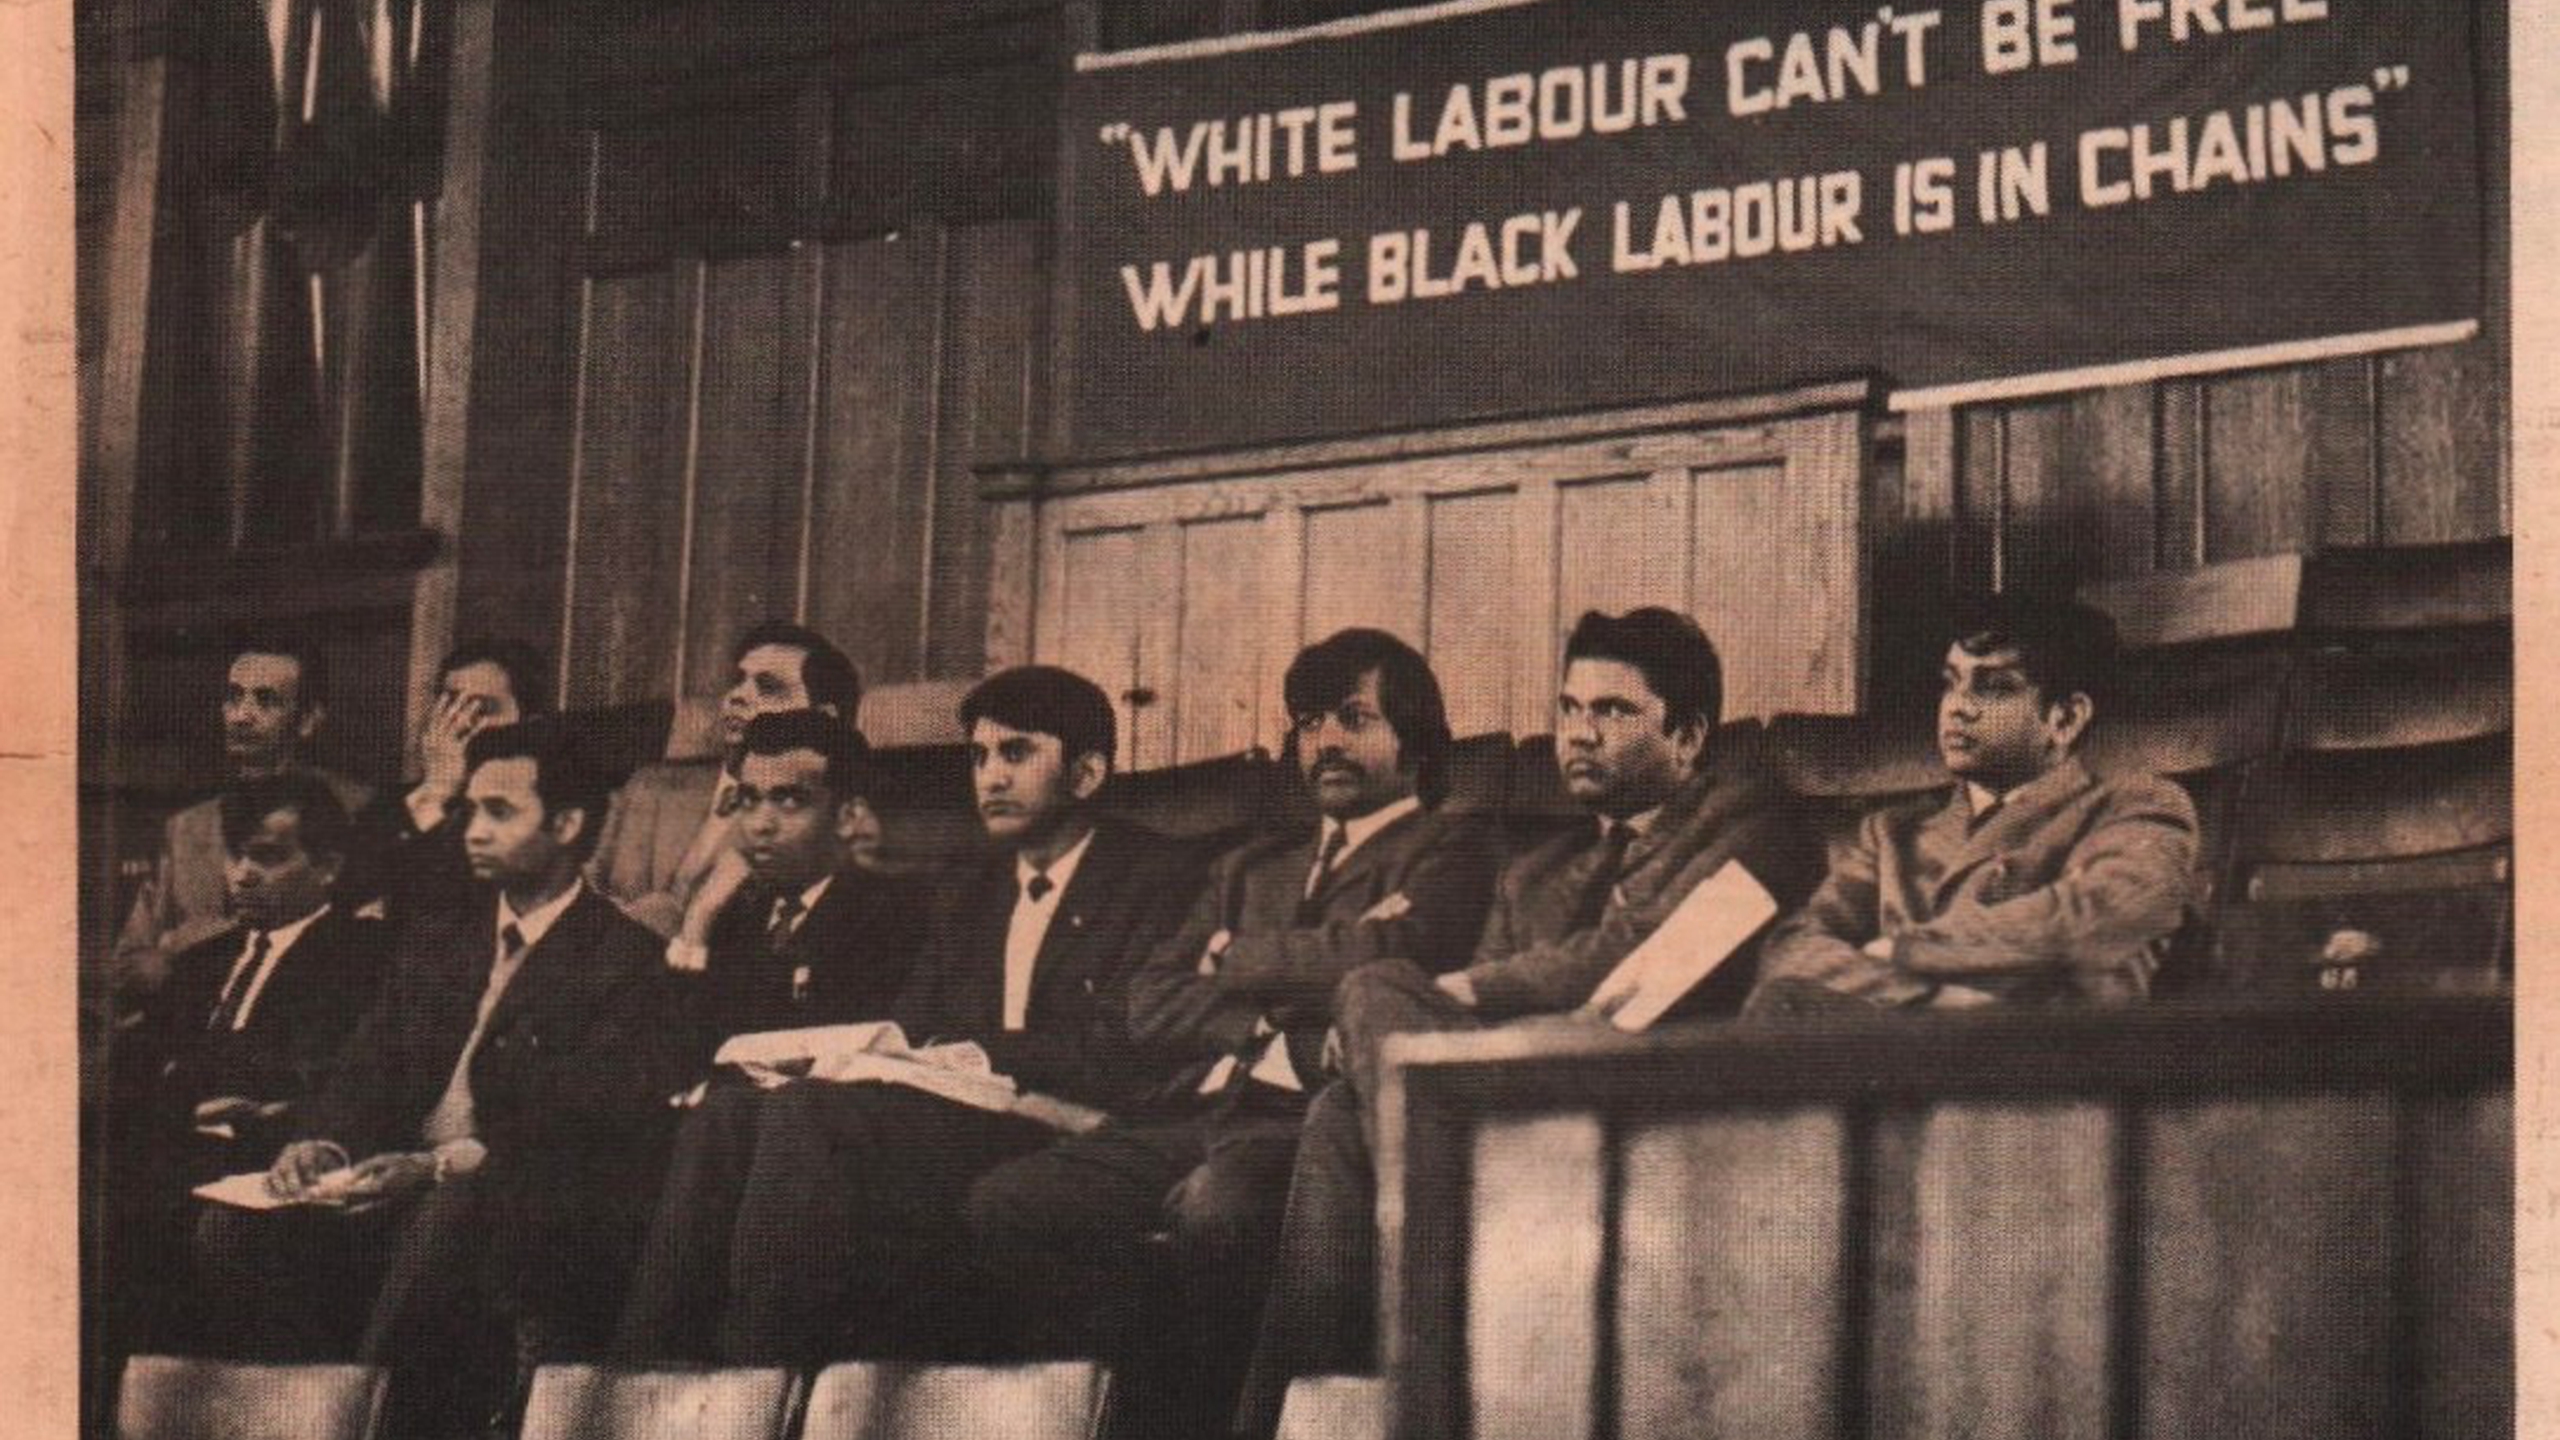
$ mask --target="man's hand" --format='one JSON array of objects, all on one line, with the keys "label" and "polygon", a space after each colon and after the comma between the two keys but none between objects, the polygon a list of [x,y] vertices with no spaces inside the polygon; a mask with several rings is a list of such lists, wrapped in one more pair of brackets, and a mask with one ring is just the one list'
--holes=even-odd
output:
[{"label": "man's hand", "polygon": [[1463,971],[1440,974],[1434,980],[1435,988],[1468,1009],[1478,1008],[1478,997],[1470,975]]},{"label": "man's hand", "polygon": [[751,872],[743,856],[733,848],[722,851],[688,902],[679,930],[666,955],[670,966],[679,970],[698,971],[707,967],[707,947],[714,921],[744,886]]},{"label": "man's hand", "polygon": [[1231,931],[1221,928],[1207,942],[1197,963],[1197,974],[1204,978],[1216,975],[1226,952],[1232,942]]},{"label": "man's hand", "polygon": [[270,1194],[287,1199],[301,1199],[322,1176],[347,1166],[350,1160],[344,1148],[327,1140],[302,1140],[288,1145],[279,1153],[268,1172],[267,1187]]},{"label": "man's hand", "polygon": [[434,1154],[415,1152],[393,1152],[375,1156],[357,1164],[339,1193],[350,1211],[368,1210],[433,1186],[438,1178]]},{"label": "man's hand", "polygon": [[1413,907],[1409,898],[1401,889],[1383,898],[1359,917],[1359,923],[1380,923],[1396,920],[1409,913]]},{"label": "man's hand", "polygon": [[448,692],[439,696],[420,733],[421,782],[406,796],[406,805],[418,830],[429,830],[442,820],[446,804],[462,791],[466,776],[466,756],[468,741],[486,725],[486,714],[476,698]]},{"label": "man's hand", "polygon": [[1860,946],[1862,954],[1870,958],[1890,962],[1894,957],[1895,942],[1893,937],[1888,935],[1880,935]]}]

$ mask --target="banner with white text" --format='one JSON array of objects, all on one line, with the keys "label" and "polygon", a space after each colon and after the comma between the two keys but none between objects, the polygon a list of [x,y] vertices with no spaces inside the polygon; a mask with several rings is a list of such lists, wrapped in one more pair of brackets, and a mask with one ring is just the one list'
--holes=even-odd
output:
[{"label": "banner with white text", "polygon": [[1059,378],[1066,459],[1171,452],[1654,402],[1866,375],[1907,390],[2473,320],[2481,313],[2483,212],[2474,6],[2399,0],[1976,0],[1910,8],[1801,0],[1543,0],[1517,5],[1456,4],[1266,43],[1083,58],[1068,93],[1061,186],[1066,362]]}]

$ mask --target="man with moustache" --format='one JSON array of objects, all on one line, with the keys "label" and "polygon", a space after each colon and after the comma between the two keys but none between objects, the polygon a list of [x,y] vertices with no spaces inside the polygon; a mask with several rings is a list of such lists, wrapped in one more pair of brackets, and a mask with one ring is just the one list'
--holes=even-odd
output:
[{"label": "man with moustache", "polygon": [[[1692,619],[1655,606],[1616,616],[1587,612],[1567,637],[1556,707],[1555,756],[1567,790],[1597,822],[1559,835],[1506,867],[1471,965],[1439,975],[1399,958],[1354,970],[1334,1000],[1345,1073],[1311,1104],[1296,1157],[1278,1265],[1236,1424],[1239,1434],[1271,1434],[1291,1377],[1370,1370],[1374,1365],[1374,1179],[1371,1110],[1385,1037],[1401,1031],[1471,1029],[1516,1018],[1576,1011],[1599,1018],[1627,997],[1594,991],[1704,881],[1736,865],[1783,908],[1801,902],[1821,872],[1820,846],[1793,818],[1785,792],[1714,744],[1722,699],[1720,659]],[[1686,1013],[1733,1014],[1751,988],[1755,955],[1747,942],[1680,1006]]]},{"label": "man with moustache", "polygon": [[868,750],[861,733],[824,710],[792,710],[755,715],[745,727],[734,790],[733,840],[743,864],[716,866],[695,894],[665,955],[697,1023],[699,1062],[706,1067],[721,1043],[734,1035],[885,1018],[906,981],[927,929],[927,902],[913,882],[851,868],[846,850],[861,822]]},{"label": "man with moustache", "polygon": [[687,1123],[615,1347],[626,1364],[717,1358],[734,1363],[813,1364],[843,1353],[941,1356],[968,1351],[992,1326],[957,1215],[970,1181],[990,1167],[1048,1144],[1060,1126],[1124,1101],[1157,1078],[1132,1055],[1123,1020],[1128,964],[1170,929],[1197,883],[1197,865],[1181,845],[1093,811],[1116,750],[1116,716],[1091,681],[1052,666],[1001,671],[974,688],[960,705],[979,814],[994,851],[943,899],[930,946],[891,1012],[912,1044],[975,1043],[1022,1094],[1014,1112],[987,1111],[897,1085],[800,1080],[767,1092],[714,1080],[699,1114]]},{"label": "man with moustache", "polygon": [[349,821],[327,785],[309,774],[288,773],[240,783],[220,796],[232,929],[178,954],[164,985],[113,1052],[108,1196],[115,1218],[108,1258],[120,1341],[150,1342],[184,1273],[192,1187],[268,1159],[303,1105],[331,1075],[345,1039],[374,998],[388,949],[382,926],[332,902],[332,889],[349,849]]},{"label": "man with moustache", "polygon": [[[362,784],[307,765],[305,756],[326,720],[326,673],[318,647],[296,639],[260,636],[236,647],[227,667],[221,714],[225,766],[231,783],[302,770],[321,778],[349,814],[362,810],[371,794]],[[182,808],[166,822],[160,848],[114,945],[110,979],[114,992],[134,997],[156,988],[165,977],[171,956],[230,927],[219,797]]]},{"label": "man with moustache", "polygon": [[2193,901],[2197,822],[2189,797],[2172,782],[2140,774],[2098,779],[2077,758],[2078,745],[2099,713],[2117,662],[2118,635],[2107,615],[2083,605],[1998,596],[1959,622],[1945,656],[1937,747],[1956,786],[1944,800],[1869,815],[1804,910],[1781,923],[1766,944],[1755,1013],[1839,1007],[1944,1008],[1999,1003],[2121,1003],[2145,997],[2162,949]]},{"label": "man with moustache", "polygon": [[[735,845],[736,769],[747,725],[756,715],[798,709],[819,709],[847,725],[857,724],[862,688],[857,670],[839,648],[813,630],[786,621],[766,621],[742,634],[732,652],[733,681],[723,696],[718,720],[723,753],[718,766],[666,762],[642,768],[615,796],[599,837],[594,883],[629,914],[665,938],[675,936],[695,895],[723,869],[717,883],[734,893],[744,862]],[[877,828],[866,807],[860,813],[857,850],[876,844]]]},{"label": "man with moustache", "polygon": [[398,1367],[392,1391],[406,1418],[422,1423],[485,1417],[505,1395],[510,1334],[573,1347],[609,1321],[654,1172],[655,1144],[685,1069],[664,1017],[659,942],[584,885],[580,872],[607,792],[554,720],[483,731],[469,742],[465,850],[485,897],[467,912],[426,918],[405,932],[381,995],[346,1047],[342,1064],[268,1171],[268,1190],[290,1206],[265,1212],[214,1206],[199,1225],[196,1248],[212,1314],[205,1341],[222,1352],[271,1361],[345,1357],[353,1328],[355,1360]]},{"label": "man with moustache", "polygon": [[1183,1430],[1232,1406],[1237,1367],[1258,1313],[1309,1085],[1318,1083],[1333,994],[1345,973],[1386,956],[1407,956],[1434,974],[1463,965],[1481,927],[1497,857],[1489,837],[1469,821],[1437,810],[1451,738],[1437,681],[1421,656],[1391,634],[1353,628],[1307,648],[1284,677],[1291,750],[1321,813],[1312,833],[1255,840],[1219,858],[1183,929],[1153,951],[1131,985],[1130,1016],[1135,1041],[1182,1069],[1152,1100],[1108,1124],[992,1172],[972,1190],[968,1217],[991,1269],[1014,1279],[1020,1343],[1037,1354],[1110,1354],[1125,1333],[1134,1278],[1149,1268],[1149,1236],[1169,1229],[1186,1303],[1175,1337],[1191,1393],[1178,1402]]}]

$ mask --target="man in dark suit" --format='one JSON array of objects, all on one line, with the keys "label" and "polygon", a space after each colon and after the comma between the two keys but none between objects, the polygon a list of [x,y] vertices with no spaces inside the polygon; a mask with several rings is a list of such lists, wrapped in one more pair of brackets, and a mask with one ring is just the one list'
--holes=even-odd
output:
[{"label": "man in dark suit", "polygon": [[1150,954],[1130,988],[1133,1038],[1180,1068],[1173,1083],[1127,1117],[1002,1168],[974,1187],[968,1217],[992,1268],[1016,1285],[1023,1343],[1045,1353],[1109,1353],[1125,1330],[1134,1277],[1150,1268],[1148,1237],[1168,1228],[1191,1307],[1177,1327],[1192,1391],[1185,1412],[1224,1414],[1258,1312],[1309,1084],[1319,1083],[1333,992],[1346,972],[1384,956],[1408,956],[1433,973],[1463,964],[1480,929],[1498,857],[1479,827],[1435,809],[1451,739],[1437,682],[1423,658],[1392,635],[1349,629],[1301,652],[1284,678],[1293,753],[1322,817],[1312,833],[1252,841],[1219,859],[1184,928]]},{"label": "man in dark suit", "polygon": [[2098,714],[2116,669],[2119,640],[2111,619],[2090,607],[2001,596],[1960,620],[1946,654],[1937,743],[1955,786],[1945,799],[1868,816],[1803,911],[1782,922],[1767,943],[1755,1012],[1772,1013],[1842,1006],[1961,1008],[1993,1003],[2124,1003],[2144,998],[2164,947],[2192,905],[2198,818],[2187,795],[2174,782],[2146,775],[2093,776],[2077,757],[2078,743]]},{"label": "man in dark suit", "polygon": [[374,903],[393,925],[405,925],[420,914],[468,907],[477,898],[461,837],[468,821],[462,803],[468,741],[477,733],[549,713],[547,663],[539,651],[519,641],[478,637],[458,643],[441,660],[434,700],[418,731],[419,781],[405,792],[380,794],[357,817],[359,866],[341,887],[348,900]]},{"label": "man in dark suit", "polygon": [[1156,1079],[1132,1055],[1123,1024],[1127,964],[1170,928],[1196,884],[1196,865],[1182,846],[1092,812],[1116,748],[1116,720],[1107,698],[1086,679],[1051,666],[1005,670],[978,685],[961,703],[980,817],[996,851],[941,904],[931,945],[892,1011],[912,1044],[972,1042],[1023,1092],[1015,1111],[996,1113],[890,1084],[803,1080],[766,1092],[715,1082],[683,1134],[616,1347],[630,1363],[716,1356],[736,1362],[807,1364],[837,1353],[950,1353],[987,1329],[957,1216],[968,1183],[987,1168],[1040,1147],[1095,1108],[1118,1105]]},{"label": "man in dark suit", "polygon": [[258,1359],[345,1355],[347,1332],[361,1322],[355,1359],[399,1367],[393,1393],[414,1417],[486,1416],[504,1392],[509,1335],[573,1346],[610,1316],[654,1171],[669,1095],[683,1080],[683,1057],[664,1014],[660,942],[584,885],[579,872],[608,788],[580,759],[556,721],[538,721],[482,732],[470,741],[465,847],[473,873],[493,892],[469,913],[425,918],[404,935],[382,994],[349,1043],[342,1066],[270,1167],[268,1190],[290,1206],[265,1212],[214,1206],[199,1225],[197,1245],[219,1348]]},{"label": "man in dark suit", "polygon": [[[1374,1363],[1374,1180],[1371,1106],[1386,1036],[1414,1030],[1470,1029],[1517,1018],[1578,1010],[1597,1019],[1626,997],[1596,992],[1617,965],[1657,930],[1700,884],[1735,864],[1782,909],[1799,904],[1821,874],[1821,847],[1795,819],[1787,796],[1741,757],[1721,753],[1715,743],[1722,698],[1721,664],[1712,644],[1691,618],[1650,606],[1620,616],[1586,613],[1567,638],[1556,706],[1555,757],[1565,788],[1595,819],[1522,855],[1505,869],[1472,964],[1439,976],[1399,958],[1353,971],[1335,998],[1344,1074],[1310,1106],[1291,1181],[1279,1263],[1236,1425],[1242,1434],[1271,1434],[1288,1381],[1297,1375],[1367,1371]],[[1733,1014],[1751,988],[1756,951],[1748,941],[1678,1007],[1688,1013]]]},{"label": "man in dark suit", "polygon": [[301,1105],[325,1083],[350,1030],[374,1000],[389,946],[385,929],[332,903],[332,886],[347,858],[350,823],[333,792],[314,775],[288,772],[239,784],[219,797],[230,909],[237,926],[178,954],[165,984],[120,1034],[113,1053],[109,1199],[117,1214],[109,1260],[124,1337],[143,1342],[158,1328],[173,1280],[184,1273],[192,1186],[267,1160]]},{"label": "man in dark suit", "polygon": [[906,981],[926,931],[927,903],[913,882],[849,867],[846,849],[861,819],[867,749],[861,733],[825,711],[797,710],[756,715],[745,728],[735,790],[734,841],[741,864],[717,866],[693,897],[665,956],[695,1017],[704,1067],[721,1043],[734,1035],[885,1018]]}]

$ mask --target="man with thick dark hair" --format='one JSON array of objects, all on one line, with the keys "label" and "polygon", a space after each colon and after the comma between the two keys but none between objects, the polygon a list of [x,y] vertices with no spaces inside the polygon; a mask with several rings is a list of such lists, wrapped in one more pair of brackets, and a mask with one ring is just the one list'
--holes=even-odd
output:
[{"label": "man with thick dark hair", "polygon": [[2140,775],[2095,778],[2076,756],[2080,740],[2099,713],[2117,664],[2118,634],[2105,614],[2077,603],[2034,603],[2001,595],[1959,621],[1946,653],[1937,734],[1940,757],[1957,784],[1946,800],[1869,815],[1806,908],[1780,925],[1767,944],[1755,1010],[1773,1011],[1851,1001],[1886,1007],[2133,1001],[2145,997],[2162,948],[2192,904],[2198,821],[2188,796],[2172,782]]},{"label": "man with thick dark hair", "polygon": [[585,886],[579,873],[608,790],[555,720],[539,720],[477,733],[468,744],[466,852],[485,899],[467,913],[426,917],[405,932],[380,997],[348,1044],[340,1067],[269,1169],[268,1189],[287,1209],[210,1209],[196,1236],[211,1309],[205,1343],[255,1359],[313,1359],[352,1352],[359,1361],[400,1367],[393,1394],[445,1420],[485,1417],[504,1395],[510,1333],[571,1347],[594,1340],[609,1321],[655,1175],[656,1147],[686,1060],[664,1010],[658,941]]},{"label": "man with thick dark hair", "polygon": [[[602,823],[594,882],[629,914],[663,936],[674,937],[695,894],[723,867],[732,872],[719,883],[734,888],[744,862],[733,841],[737,767],[748,724],[756,715],[798,709],[818,709],[848,726],[857,724],[862,688],[856,668],[840,649],[814,630],[787,621],[769,620],[749,628],[732,648],[732,681],[721,702],[718,721],[722,755],[717,767],[675,763],[646,766],[623,787]],[[876,824],[866,807],[858,813],[857,853],[876,838]]]},{"label": "man with thick dark hair", "polygon": [[185,1268],[191,1187],[265,1161],[333,1070],[347,1035],[373,1000],[389,949],[383,927],[332,901],[332,886],[347,860],[351,827],[335,796],[317,776],[289,772],[240,783],[219,797],[233,928],[178,954],[167,982],[119,1036],[112,1055],[108,1198],[116,1216],[107,1261],[122,1341],[150,1343]]},{"label": "man with thick dark hair", "polygon": [[[327,676],[321,648],[304,637],[260,635],[245,639],[231,651],[220,712],[227,782],[305,770],[323,780],[348,814],[362,810],[371,792],[359,783],[308,765],[308,751],[327,718]],[[230,920],[218,798],[207,798],[168,817],[159,850],[115,942],[110,979],[114,991],[136,997],[159,986],[174,954],[229,928]]]},{"label": "man with thick dark hair", "polygon": [[439,662],[435,696],[418,730],[419,781],[403,794],[384,793],[357,817],[359,866],[343,882],[348,900],[378,901],[381,913],[395,924],[405,924],[419,914],[469,905],[473,892],[462,844],[461,796],[467,743],[479,732],[547,714],[550,709],[546,662],[539,651],[521,641],[481,636],[458,643]]},{"label": "man with thick dark hair", "polygon": [[1062,1126],[1126,1102],[1162,1076],[1133,1057],[1125,1028],[1125,981],[1132,961],[1171,929],[1198,882],[1187,848],[1093,810],[1116,751],[1116,720],[1108,700],[1088,679],[1052,666],[1025,666],[988,677],[961,702],[979,815],[994,848],[988,859],[944,898],[931,944],[892,1011],[911,1044],[974,1043],[1021,1095],[1012,1111],[984,1110],[899,1085],[800,1080],[766,1092],[715,1078],[682,1137],[615,1349],[629,1363],[717,1357],[739,1363],[811,1364],[844,1353],[948,1356],[981,1340],[993,1323],[958,1215],[970,1182],[990,1167],[1047,1145]]},{"label": "man with thick dark hair", "polygon": [[970,1221],[992,1269],[1015,1280],[1022,1344],[1041,1353],[1107,1353],[1124,1337],[1135,1279],[1149,1270],[1147,1237],[1170,1228],[1189,1310],[1176,1328],[1191,1389],[1183,1433],[1232,1404],[1237,1368],[1258,1315],[1309,1085],[1319,1082],[1333,991],[1350,970],[1398,954],[1435,974],[1462,965],[1481,926],[1497,857],[1489,836],[1468,820],[1433,809],[1451,739],[1438,685],[1422,656],[1383,631],[1345,630],[1300,653],[1283,681],[1292,724],[1288,748],[1321,813],[1313,832],[1255,840],[1219,858],[1184,928],[1150,954],[1131,987],[1130,1016],[1135,1040],[1181,1070],[1146,1106],[988,1175],[970,1195]]},{"label": "man with thick dark hair", "polygon": [[804,709],[758,714],[745,727],[736,786],[735,836],[743,867],[717,867],[693,899],[665,954],[696,1020],[703,1066],[726,1038],[739,1034],[877,1019],[888,1016],[925,938],[928,901],[913,882],[851,869],[846,852],[868,784],[869,749],[860,732],[826,711]]},{"label": "man with thick dark hair", "polygon": [[[1624,998],[1594,991],[1702,883],[1735,865],[1782,907],[1801,902],[1821,872],[1820,846],[1792,818],[1786,795],[1746,763],[1717,751],[1722,669],[1713,646],[1693,620],[1664,608],[1642,607],[1619,617],[1587,612],[1567,638],[1556,706],[1555,753],[1566,789],[1596,819],[1528,852],[1505,868],[1471,965],[1436,976],[1407,959],[1390,959],[1355,970],[1334,1001],[1345,1073],[1310,1106],[1291,1182],[1280,1259],[1237,1423],[1245,1434],[1270,1434],[1289,1380],[1296,1375],[1361,1371],[1374,1366],[1374,1181],[1371,1115],[1384,1040],[1395,1032],[1473,1028],[1520,1016],[1582,1010],[1597,1015]],[[1686,1012],[1731,1014],[1750,990],[1755,957],[1747,942],[1682,1004]]]}]

